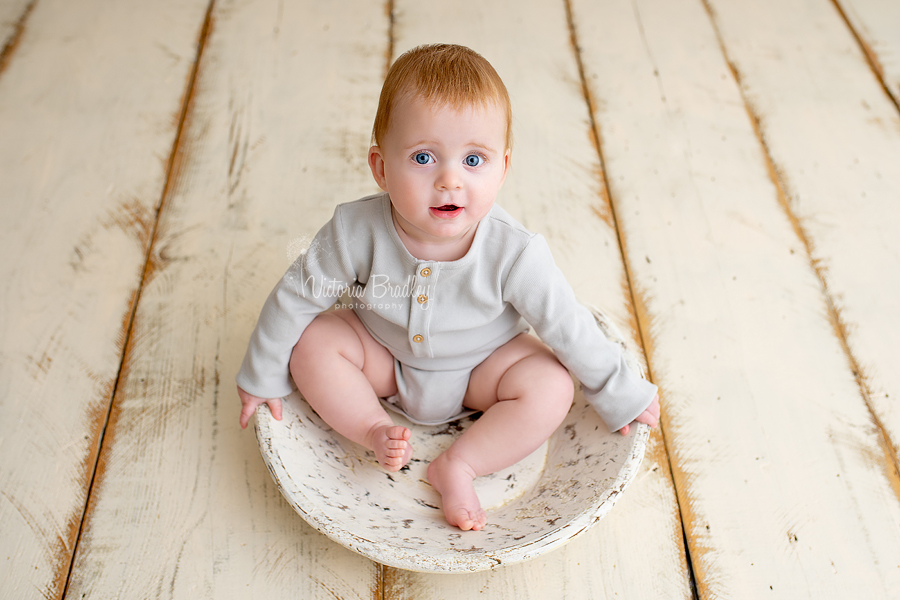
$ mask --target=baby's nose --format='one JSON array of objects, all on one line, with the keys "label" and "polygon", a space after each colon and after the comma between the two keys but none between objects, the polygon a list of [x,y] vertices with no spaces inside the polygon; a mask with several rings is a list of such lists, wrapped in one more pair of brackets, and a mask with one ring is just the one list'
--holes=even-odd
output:
[{"label": "baby's nose", "polygon": [[451,166],[445,166],[438,174],[435,184],[436,188],[440,190],[459,189],[463,183],[458,170]]}]

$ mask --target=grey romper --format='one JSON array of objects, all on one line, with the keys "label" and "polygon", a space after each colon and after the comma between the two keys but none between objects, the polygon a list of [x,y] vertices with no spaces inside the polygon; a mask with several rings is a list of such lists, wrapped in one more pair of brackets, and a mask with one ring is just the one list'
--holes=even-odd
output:
[{"label": "grey romper", "polygon": [[418,260],[407,251],[393,225],[389,196],[382,193],[337,206],[333,217],[318,233],[309,247],[291,266],[265,302],[236,381],[242,389],[260,398],[284,397],[293,390],[289,369],[291,350],[309,323],[346,293],[352,301],[352,307],[370,334],[393,354],[399,394],[386,401],[417,423],[434,424],[451,421],[467,413],[462,404],[471,371],[495,350],[528,328],[529,323],[560,360],[581,382],[586,397],[612,432],[631,422],[651,403],[657,388],[629,370],[618,347],[605,338],[588,309],[578,303],[542,236],[529,232],[497,204],[479,224],[470,249],[464,257],[450,262]]}]

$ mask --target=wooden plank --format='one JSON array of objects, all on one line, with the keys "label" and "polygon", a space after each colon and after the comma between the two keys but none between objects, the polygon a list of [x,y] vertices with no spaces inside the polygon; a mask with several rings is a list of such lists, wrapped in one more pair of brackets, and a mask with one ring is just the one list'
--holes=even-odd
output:
[{"label": "wooden plank", "polygon": [[[635,342],[635,353],[642,356],[617,237],[612,225],[597,150],[592,144],[590,122],[573,49],[564,4],[501,2],[457,2],[446,5],[397,1],[394,10],[394,47],[397,54],[418,44],[445,41],[468,45],[491,61],[511,91],[514,116],[514,147],[511,172],[497,201],[526,226],[545,235],[559,264],[582,300],[605,308]],[[588,533],[556,551],[523,564],[504,567],[496,571],[454,576],[451,585],[447,577],[385,569],[385,598],[470,598],[480,595],[496,599],[559,598],[690,598],[690,587],[677,508],[662,440],[656,431],[639,475],[609,515]],[[434,23],[441,23],[440,35],[435,37]]]},{"label": "wooden plank", "polygon": [[[818,273],[829,293],[838,329],[846,340],[848,357],[860,377],[860,384],[877,422],[889,441],[895,470],[900,446],[900,377],[896,349],[900,341],[900,320],[893,297],[900,288],[900,242],[896,235],[897,198],[900,194],[900,176],[897,165],[900,154],[900,120],[898,109],[869,68],[865,56],[833,7],[797,2],[760,6],[788,20],[806,20],[797,32],[811,39],[801,47],[785,45],[774,29],[756,38],[755,32],[766,28],[756,14],[751,18],[739,9],[714,6],[727,53],[740,73],[743,88],[778,173],[787,206],[809,246]],[[784,77],[794,78],[794,86],[781,86]],[[885,20],[891,22],[893,11],[885,11]]]},{"label": "wooden plank", "polygon": [[[596,3],[573,1],[579,31],[603,31],[603,35],[579,35],[613,197],[648,342],[650,367],[665,392],[664,424],[700,598],[889,598],[900,588],[900,507],[896,495],[897,478],[884,459],[884,448],[829,315],[827,300],[796,225],[781,200],[761,144],[703,5],[692,0],[645,0]],[[784,14],[772,3],[725,7],[730,14],[729,43],[739,30],[742,47],[765,63],[764,73],[778,72],[779,88],[802,88],[807,72],[780,67],[788,46],[816,52],[834,33],[812,33],[821,22]],[[772,101],[765,101],[764,121],[777,136],[791,130],[786,121],[772,122]],[[817,112],[829,96],[825,94],[803,104],[806,112]],[[824,145],[831,121],[808,143]],[[830,185],[838,184],[822,167],[816,173]],[[750,58],[738,66],[745,82]]]},{"label": "wooden plank", "polygon": [[892,0],[834,0],[835,4],[848,22],[872,65],[896,104],[900,107],[900,34],[900,3]]},{"label": "wooden plank", "polygon": [[292,240],[314,234],[331,215],[335,202],[354,199],[375,189],[366,165],[369,134],[383,74],[389,20],[383,8],[365,0],[341,3],[260,1],[217,3],[178,153],[178,169],[164,202],[150,270],[145,280],[98,475],[72,575],[69,597],[116,597],[215,598],[379,598],[381,566],[333,543],[310,527],[283,501],[259,454],[253,430],[238,428],[239,405],[233,381],[263,301],[292,259]]},{"label": "wooden plank", "polygon": [[[897,349],[900,344],[900,315],[895,298],[900,286],[900,241],[896,233],[900,192],[900,117],[897,106],[871,71],[865,57],[837,11],[831,6],[793,0],[783,3],[772,1],[755,7],[761,12],[769,12],[779,23],[802,23],[802,27],[791,29],[793,36],[802,36],[803,44],[789,44],[780,36],[786,29],[770,28],[755,12],[713,4],[724,47],[740,76],[741,85],[769,153],[788,211],[810,252],[815,270],[827,292],[835,328],[845,343],[846,356],[874,418],[871,425],[880,429],[888,445],[873,461],[895,478],[900,464],[900,408],[900,372]],[[891,21],[896,9],[885,13],[885,20]],[[900,498],[900,485],[894,492]]]},{"label": "wooden plank", "polygon": [[127,325],[145,261],[149,234],[165,181],[166,166],[207,0],[146,2],[41,0],[34,8],[0,79],[0,201],[3,207],[0,236],[0,434],[0,591],[9,598],[56,598],[62,595],[95,464],[103,426],[120,364]]}]

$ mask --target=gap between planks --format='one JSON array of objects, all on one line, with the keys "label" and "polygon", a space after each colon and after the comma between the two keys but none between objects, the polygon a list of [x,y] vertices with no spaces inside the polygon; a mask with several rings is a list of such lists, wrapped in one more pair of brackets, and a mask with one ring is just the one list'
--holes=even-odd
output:
[{"label": "gap between planks", "polygon": [[[179,117],[178,125],[166,168],[166,176],[162,192],[156,206],[140,280],[125,327],[125,338],[117,376],[114,383],[99,440],[99,445],[87,495],[87,500],[78,530],[61,598],[66,598],[84,523],[88,513],[99,460],[107,440],[105,436],[122,373],[128,357],[135,315],[144,285],[154,268],[153,255],[162,209],[179,174],[182,137],[188,121],[201,59],[212,28],[212,14],[216,0],[210,0],[198,40],[195,59],[188,81]],[[607,184],[604,158],[600,141],[599,127],[595,119],[591,95],[587,85],[576,32],[569,0],[563,0],[570,33],[571,43],[589,116],[591,138],[599,158],[603,180],[602,190],[609,200],[612,222],[624,262],[626,281],[632,305],[631,309],[643,348],[649,376],[653,379],[648,348],[652,341],[647,338],[642,324],[648,319],[642,303],[635,293],[624,245],[616,217],[615,207]],[[2,73],[19,40],[24,29],[25,23],[37,0],[33,0],[25,10],[17,23],[15,33],[0,54],[0,73]],[[394,46],[394,0],[387,0],[384,7],[390,23],[386,55],[385,75],[393,60]],[[384,583],[386,566],[378,565],[377,581],[374,597],[386,600]],[[693,596],[697,598],[697,588],[690,557],[689,546],[685,544]],[[685,537],[684,520],[679,502],[679,516]],[[666,458],[671,475],[672,466],[667,453]],[[665,432],[661,421],[660,427],[665,441]]]},{"label": "gap between planks", "polygon": [[[871,392],[858,361],[851,351],[847,339],[848,326],[841,317],[840,310],[828,288],[824,270],[813,254],[814,246],[800,220],[791,208],[789,199],[784,185],[782,172],[773,157],[760,124],[760,118],[755,108],[745,94],[740,72],[728,53],[716,20],[715,12],[708,0],[702,0],[720,47],[720,51],[733,75],[755,134],[759,142],[770,178],[776,189],[778,201],[809,258],[811,268],[817,279],[828,310],[828,317],[856,382],[873,423],[879,431],[885,452],[886,470],[893,469],[893,477],[888,478],[897,481],[900,477],[900,456],[877,413],[871,399]],[[890,101],[897,106],[884,81],[869,59],[869,64]],[[846,25],[862,47],[863,53],[868,57],[867,48],[847,20],[843,12],[838,9]],[[900,489],[892,485],[896,498],[900,502]]]},{"label": "gap between planks", "polygon": [[4,72],[19,43],[25,28],[25,24],[35,5],[38,0],[32,0],[26,7],[17,21],[12,35],[0,51],[0,76]]},{"label": "gap between planks", "polygon": [[[649,324],[649,316],[645,308],[646,305],[640,292],[635,290],[626,248],[618,222],[615,202],[608,184],[608,175],[606,171],[606,160],[602,149],[600,128],[595,116],[593,99],[588,85],[581,53],[581,47],[578,41],[578,35],[570,0],[563,0],[572,50],[574,55],[583,94],[589,117],[590,137],[598,156],[602,178],[602,189],[610,208],[610,217],[612,228],[615,232],[623,262],[628,293],[631,300],[630,310],[633,315],[645,360],[649,380],[654,381],[651,359],[652,342],[643,324]],[[684,515],[679,496],[676,492],[675,496],[681,526],[692,596],[694,600],[698,600],[699,594],[685,526]],[[670,457],[668,439],[665,434],[664,417],[665,411],[661,409],[659,424],[660,431],[666,451],[665,456],[671,480],[676,482]]]},{"label": "gap between planks", "polygon": [[[179,152],[194,93],[200,63],[205,46],[212,27],[212,13],[217,0],[210,0],[198,38],[196,54],[184,94],[176,132],[166,166],[166,174],[163,188],[155,208],[154,220],[151,226],[140,279],[137,289],[134,294],[129,314],[124,323],[124,340],[120,360],[100,434],[96,456],[87,491],[85,506],[78,528],[65,579],[65,584],[60,598],[66,598],[84,525],[89,512],[99,463],[102,455],[115,399],[128,357],[135,316],[144,285],[153,270],[153,252],[159,226],[160,216],[166,200],[179,173],[180,161]],[[19,24],[22,29],[24,19],[37,0],[33,0]],[[0,74],[3,70],[6,48],[0,60]],[[17,41],[21,28],[13,39]]]},{"label": "gap between planks", "polygon": [[[841,5],[839,0],[831,0],[834,6],[847,28],[851,33],[861,49],[875,77],[879,81],[884,92],[900,113],[900,103],[897,98],[891,91],[885,77],[884,69],[879,60],[877,55],[870,45],[853,25],[846,13]],[[892,448],[896,457],[895,449]]]}]

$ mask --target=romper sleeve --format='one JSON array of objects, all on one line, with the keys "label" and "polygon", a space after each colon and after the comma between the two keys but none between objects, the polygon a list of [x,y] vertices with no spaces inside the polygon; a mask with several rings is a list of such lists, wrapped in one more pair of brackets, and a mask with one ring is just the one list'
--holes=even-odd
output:
[{"label": "romper sleeve", "polygon": [[643,379],[628,368],[619,347],[605,337],[588,309],[578,302],[571,287],[553,260],[550,250],[543,236],[535,234],[510,269],[503,292],[504,296],[534,329],[543,342],[553,349],[561,363],[580,380],[587,400],[613,432],[630,423],[651,404],[658,387]]},{"label": "romper sleeve", "polygon": [[291,265],[267,298],[249,342],[242,365],[236,377],[237,384],[248,393],[261,398],[274,398],[286,396],[293,388],[288,366],[292,350],[303,332],[316,316],[334,304],[344,290],[357,279],[342,234],[341,209],[339,205],[331,220],[322,227],[309,246]]}]

